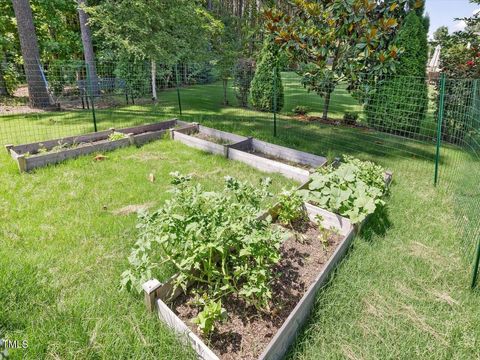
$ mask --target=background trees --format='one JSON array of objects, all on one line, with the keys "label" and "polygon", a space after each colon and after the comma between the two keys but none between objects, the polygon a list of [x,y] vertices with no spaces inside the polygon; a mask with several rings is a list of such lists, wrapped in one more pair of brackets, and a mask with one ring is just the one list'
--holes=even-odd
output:
[{"label": "background trees", "polygon": [[395,1],[390,0],[379,2],[371,0],[359,1],[311,1],[303,0],[291,4],[295,16],[288,15],[286,11],[275,10],[266,13],[269,20],[268,28],[275,38],[297,63],[304,64],[301,71],[304,85],[324,98],[324,108],[323,119],[327,118],[332,93],[340,81],[348,81],[350,91],[356,91],[367,79],[393,71],[399,49],[392,42],[405,13],[404,9],[408,1],[401,0]]},{"label": "background trees", "polygon": [[[279,57],[279,50],[278,45],[274,42],[273,37],[267,37],[259,57],[260,60],[252,81],[250,95],[252,107],[261,111],[272,111],[274,103],[276,106],[276,111],[280,111],[283,107],[284,101],[284,94],[280,70],[278,65]],[[273,101],[276,97],[276,102]]]},{"label": "background trees", "polygon": [[421,124],[425,119],[428,105],[428,87],[426,81],[426,67],[428,59],[428,45],[427,36],[428,32],[423,15],[419,15],[417,11],[412,10],[406,17],[395,40],[395,45],[404,51],[399,58],[394,75],[381,78],[376,87],[377,91],[369,97],[366,106],[368,123],[380,130],[404,135],[413,136],[419,132]]},{"label": "background trees", "polygon": [[28,0],[13,0],[13,6],[17,23],[18,32],[21,48],[22,55],[24,60],[25,73],[28,85],[30,105],[35,108],[44,108],[50,106],[50,97],[42,74],[39,49],[36,34],[31,8]]}]

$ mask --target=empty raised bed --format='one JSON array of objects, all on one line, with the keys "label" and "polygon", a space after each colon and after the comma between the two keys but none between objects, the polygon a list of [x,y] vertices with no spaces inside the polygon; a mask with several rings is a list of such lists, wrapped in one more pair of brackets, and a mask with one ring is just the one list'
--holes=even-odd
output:
[{"label": "empty raised bed", "polygon": [[172,138],[185,144],[192,147],[208,152],[221,155],[228,157],[228,150],[231,145],[246,141],[248,138],[234,134],[210,128],[194,123],[195,124],[187,125],[183,128],[172,130]]},{"label": "empty raised bed", "polygon": [[276,172],[280,173],[284,176],[303,183],[307,181],[310,175],[311,170],[315,169],[324,165],[327,160],[323,157],[281,146],[250,138],[246,141],[238,144],[230,145],[228,155],[230,159],[240,161],[258,169],[268,172]]},{"label": "empty raised bed", "polygon": [[322,166],[326,163],[326,159],[323,157],[280,146],[261,141],[206,127],[196,124],[192,124],[180,129],[172,131],[172,138],[187,145],[198,149],[216,154],[222,154],[230,159],[240,161],[265,172],[275,173],[279,173],[287,177],[302,183],[307,181],[310,175],[310,171]]},{"label": "empty raised bed", "polygon": [[176,119],[162,122],[149,125],[145,125],[123,129],[115,130],[115,129],[77,136],[67,137],[51,140],[21,145],[7,145],[6,149],[17,162],[20,172],[27,172],[39,167],[43,167],[50,164],[56,164],[68,159],[96,152],[104,152],[131,145],[141,145],[153,140],[159,139],[166,135],[170,128],[177,126],[184,126],[188,123],[181,122]]}]

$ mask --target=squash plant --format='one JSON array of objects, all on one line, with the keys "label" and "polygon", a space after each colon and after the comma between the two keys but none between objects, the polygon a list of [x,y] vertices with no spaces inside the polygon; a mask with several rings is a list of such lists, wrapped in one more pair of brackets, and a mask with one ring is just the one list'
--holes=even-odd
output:
[{"label": "squash plant", "polygon": [[368,161],[362,161],[349,156],[344,156],[341,164],[337,168],[332,165],[318,169],[315,173],[311,175],[311,181],[308,189],[298,191],[308,202],[348,218],[354,223],[360,223],[370,214],[374,213],[378,206],[383,206],[384,204],[382,197],[387,193],[388,189],[384,179],[384,169],[380,166]]},{"label": "squash plant", "polygon": [[[122,274],[122,286],[130,290],[135,289],[141,292],[141,284],[152,277],[162,264],[168,264],[176,268],[178,275],[175,279],[175,286],[180,287],[186,292],[193,292],[195,298],[202,300],[194,302],[200,312],[193,322],[199,325],[199,329],[206,334],[213,330],[215,321],[224,317],[220,301],[231,294],[260,310],[268,310],[272,294],[269,284],[273,276],[272,267],[280,261],[280,247],[282,236],[280,231],[269,226],[271,219],[259,220],[258,215],[266,199],[272,196],[269,190],[271,179],[262,179],[259,188],[226,176],[223,190],[216,192],[205,192],[200,184],[192,184],[190,177],[176,173],[172,173],[173,197],[165,203],[163,207],[153,213],[140,215],[138,224],[139,237],[129,258],[130,268]],[[196,283],[191,288],[187,287],[192,283]]]}]

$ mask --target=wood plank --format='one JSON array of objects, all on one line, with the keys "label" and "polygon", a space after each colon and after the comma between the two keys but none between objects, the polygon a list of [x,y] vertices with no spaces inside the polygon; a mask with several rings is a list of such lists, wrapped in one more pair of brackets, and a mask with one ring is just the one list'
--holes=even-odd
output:
[{"label": "wood plank", "polygon": [[76,148],[70,149],[66,149],[62,151],[52,153],[48,153],[27,158],[26,159],[26,171],[30,171],[36,168],[42,167],[47,165],[59,163],[66,160],[95,152],[99,152],[110,151],[121,147],[125,147],[131,145],[131,141],[129,138],[125,138],[114,141],[105,140],[105,141]]},{"label": "wood plank", "polygon": [[156,140],[161,139],[166,136],[167,136],[169,130],[168,129],[166,130],[162,130],[135,135],[133,137],[135,145],[140,146],[152,141]]},{"label": "wood plank", "polygon": [[181,335],[181,339],[191,345],[202,360],[220,360],[213,351],[209,349],[199,337],[193,333],[183,321],[161,300],[158,298],[157,303],[159,318]]},{"label": "wood plank", "polygon": [[71,145],[75,143],[86,143],[104,140],[114,131],[108,130],[95,133],[69,137],[55,139],[41,142],[37,142],[28,144],[20,145],[14,147],[15,151],[20,154],[33,153],[37,152],[40,148],[44,148],[50,150],[54,147],[60,144],[64,144]]},{"label": "wood plank", "polygon": [[199,126],[199,133],[205,134],[205,135],[220,139],[231,142],[232,143],[236,143],[244,141],[248,139],[247,137],[242,136],[227,132],[221,131],[216,129],[210,128],[200,125]]},{"label": "wood plank", "polygon": [[143,125],[126,128],[115,130],[124,134],[131,133],[135,135],[148,132],[152,132],[162,130],[166,130],[175,127],[177,123],[177,119],[173,119],[169,120],[146,125]]},{"label": "wood plank", "polygon": [[191,136],[178,132],[178,130],[174,130],[174,140],[179,141],[189,146],[208,152],[215,154],[221,155],[225,155],[225,146],[218,144]]},{"label": "wood plank", "polygon": [[230,148],[228,155],[229,159],[240,161],[253,167],[265,172],[274,173],[279,173],[286,177],[297,181],[303,183],[307,181],[310,175],[309,171],[272,160],[241,151]]},{"label": "wood plank", "polygon": [[322,166],[327,162],[327,159],[323,157],[308,153],[277,145],[254,139],[253,138],[252,144],[253,150],[262,153],[282,159],[297,163],[311,166],[315,168]]},{"label": "wood plank", "polygon": [[290,314],[258,359],[261,360],[278,360],[283,359],[288,350],[289,346],[292,344],[296,337],[298,332],[307,320],[314,305],[317,292],[326,284],[329,276],[337,264],[344,256],[349,247],[354,235],[353,228],[337,248],[326,264],[324,268],[319,274],[316,279]]},{"label": "wood plank", "polygon": [[247,152],[252,150],[252,138],[250,137],[245,140],[238,142],[234,144],[228,145],[229,149],[232,149],[239,150]]}]

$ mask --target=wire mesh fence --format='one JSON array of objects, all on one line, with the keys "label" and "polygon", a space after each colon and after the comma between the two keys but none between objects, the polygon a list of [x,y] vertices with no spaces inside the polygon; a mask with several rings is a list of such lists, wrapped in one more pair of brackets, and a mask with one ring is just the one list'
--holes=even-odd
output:
[{"label": "wire mesh fence", "polygon": [[[255,73],[255,63],[245,58],[233,68],[207,62],[198,64],[158,64],[150,62],[101,62],[91,67],[80,61],[52,63],[46,67],[34,60],[21,67],[4,64],[0,73],[8,96],[0,97],[0,144],[18,144],[156,122],[174,117],[233,132],[262,139],[329,157],[351,154],[361,158],[374,160],[395,170],[401,176],[414,176],[433,185],[437,181],[439,190],[451,193],[457,217],[456,228],[467,260],[476,263],[472,284],[478,271],[480,228],[478,222],[480,211],[480,85],[477,79],[450,79],[440,76],[430,81],[424,78],[390,76],[382,78],[364,79],[360,87],[340,80],[329,84],[329,91],[309,91],[309,84],[293,69],[283,69],[279,80],[274,75],[261,86],[270,96],[264,101],[252,101],[252,83]],[[276,93],[277,85],[274,81],[280,81],[281,94]]]}]

